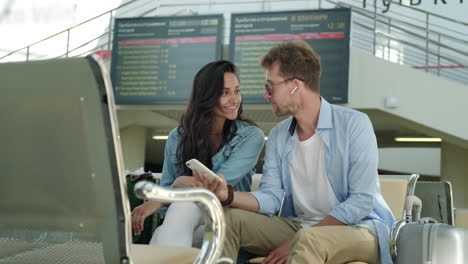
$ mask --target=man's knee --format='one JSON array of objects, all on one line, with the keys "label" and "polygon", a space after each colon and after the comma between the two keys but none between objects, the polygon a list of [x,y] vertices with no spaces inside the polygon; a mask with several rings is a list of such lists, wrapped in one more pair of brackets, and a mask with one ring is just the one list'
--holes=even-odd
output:
[{"label": "man's knee", "polygon": [[310,228],[301,228],[295,235],[293,240],[294,242],[294,246],[300,248],[308,248],[316,252],[318,252],[322,250],[321,244],[322,246],[324,241],[321,238],[321,234],[322,233],[318,232],[317,228],[313,228],[308,227]]},{"label": "man's knee", "polygon": [[311,260],[310,264],[311,263],[325,263],[322,261],[326,258],[327,252],[326,246],[324,246],[322,237],[321,232],[317,232],[317,228],[301,228],[295,235],[293,241],[293,246],[290,252],[288,259],[288,263],[306,263],[304,262],[307,258],[307,261]]},{"label": "man's knee", "polygon": [[295,239],[301,241],[316,241],[318,240],[318,236],[316,232],[317,228],[313,228],[309,227],[310,228],[305,227],[307,228],[301,228],[300,231],[299,229],[295,235]]},{"label": "man's knee", "polygon": [[241,215],[245,214],[245,210],[235,208],[231,208],[228,207],[224,208],[224,213],[226,224],[227,227],[240,226],[244,223],[243,219],[246,219]]}]

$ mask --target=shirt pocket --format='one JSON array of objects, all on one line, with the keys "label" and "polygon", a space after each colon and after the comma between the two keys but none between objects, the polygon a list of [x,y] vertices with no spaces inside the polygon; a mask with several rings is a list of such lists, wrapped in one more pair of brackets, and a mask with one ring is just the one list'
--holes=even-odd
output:
[{"label": "shirt pocket", "polygon": [[214,171],[216,172],[233,154],[236,150],[235,148],[239,141],[237,136],[233,140],[222,147],[222,149],[212,158],[213,170]]},{"label": "shirt pocket", "polygon": [[228,143],[225,146],[222,152],[222,156],[226,159],[228,159],[231,155],[237,151],[236,146],[241,142],[242,138],[241,136],[237,135]]}]

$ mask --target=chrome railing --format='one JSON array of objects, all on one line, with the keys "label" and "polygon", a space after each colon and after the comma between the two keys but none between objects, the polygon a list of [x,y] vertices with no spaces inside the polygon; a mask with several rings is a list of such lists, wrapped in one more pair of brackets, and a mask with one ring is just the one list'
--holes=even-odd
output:
[{"label": "chrome railing", "polygon": [[352,0],[345,2],[341,2],[330,0],[323,0],[337,7],[344,7],[351,8],[353,13],[352,23],[351,46],[370,52],[376,56],[392,62],[407,65],[428,72],[468,85],[468,23],[463,22],[414,8],[410,6],[401,5],[397,2],[391,2],[399,8],[395,11],[391,11],[396,7],[383,14],[384,8],[376,6],[376,2],[372,3],[367,3],[366,8],[362,8],[362,1]]},{"label": "chrome railing", "polygon": [[[384,8],[378,6],[377,1],[366,1],[366,7],[363,6],[363,0],[348,0],[344,2],[332,0],[320,0],[310,1],[290,0],[297,3],[313,3],[316,8],[348,7],[352,9],[352,23],[351,46],[371,53],[375,56],[395,63],[402,64],[447,78],[468,85],[468,23],[421,10],[410,6],[402,5],[394,1],[389,0],[385,1],[392,4],[391,8],[385,12]],[[111,10],[58,33],[0,57],[0,62],[32,60],[52,58],[82,56],[96,52],[110,52],[112,47],[113,21],[119,11],[119,17],[126,16],[148,16],[155,15],[156,10],[165,15],[173,15],[176,9],[188,9],[200,6],[217,7],[219,12],[231,12],[230,7],[248,2],[242,1],[233,1],[200,0],[187,3],[162,3],[152,0],[132,0]],[[266,11],[276,4],[280,5],[283,0],[249,0],[249,4],[257,3],[259,11]],[[60,50],[47,48],[53,41],[62,42],[64,48]],[[99,30],[88,30],[98,23],[104,24],[103,20],[107,21],[106,27]]]},{"label": "chrome railing", "polygon": [[[159,7],[159,1],[131,0],[122,4],[117,7],[64,30],[9,53],[0,58],[0,62],[25,61],[55,58],[73,57],[84,56],[99,50],[111,50],[113,24],[117,11],[121,17],[129,14],[136,17],[149,15]],[[59,47],[64,47],[61,49],[51,49],[50,46]]]}]

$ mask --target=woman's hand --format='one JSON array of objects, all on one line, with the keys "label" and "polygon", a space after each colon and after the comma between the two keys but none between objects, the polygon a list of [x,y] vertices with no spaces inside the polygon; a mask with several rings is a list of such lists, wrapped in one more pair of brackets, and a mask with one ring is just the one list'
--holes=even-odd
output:
[{"label": "woman's hand", "polygon": [[193,177],[189,176],[181,176],[177,177],[171,187],[174,188],[186,188],[193,187],[193,183],[194,181]]},{"label": "woman's hand", "polygon": [[157,201],[154,201],[150,200],[152,201],[148,201],[137,207],[135,207],[131,214],[132,218],[132,227],[135,235],[140,235],[144,228],[144,220],[155,212],[161,207],[162,203]]},{"label": "woman's hand", "polygon": [[224,201],[227,200],[228,196],[228,191],[227,184],[225,178],[222,174],[218,174],[218,176],[222,179],[216,179],[212,180],[212,178],[205,174],[206,175],[200,175],[195,171],[193,171],[193,187],[202,187],[207,189],[211,191],[217,196],[220,201]]}]

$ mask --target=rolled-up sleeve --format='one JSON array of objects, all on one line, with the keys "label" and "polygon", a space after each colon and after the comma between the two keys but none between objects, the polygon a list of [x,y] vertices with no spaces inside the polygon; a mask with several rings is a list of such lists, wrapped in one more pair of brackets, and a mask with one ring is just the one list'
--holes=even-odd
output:
[{"label": "rolled-up sleeve", "polygon": [[265,160],[263,168],[263,173],[260,185],[258,191],[252,192],[259,204],[259,213],[270,215],[276,214],[280,208],[284,193],[281,176],[280,157],[279,159],[277,151],[278,130],[277,128],[273,128],[269,135],[266,145]]},{"label": "rolled-up sleeve", "polygon": [[348,132],[350,137],[349,144],[349,171],[347,181],[349,185],[349,197],[333,209],[330,215],[342,222],[348,225],[355,225],[371,213],[374,202],[374,198],[378,191],[377,183],[378,179],[377,169],[378,167],[378,152],[376,139],[372,125],[367,115],[362,114],[350,121],[351,127]]}]

